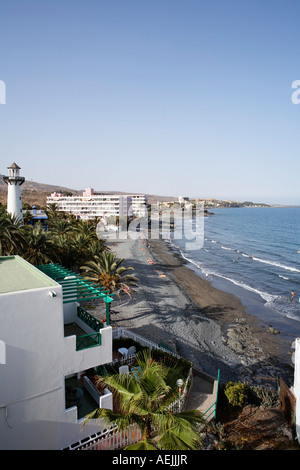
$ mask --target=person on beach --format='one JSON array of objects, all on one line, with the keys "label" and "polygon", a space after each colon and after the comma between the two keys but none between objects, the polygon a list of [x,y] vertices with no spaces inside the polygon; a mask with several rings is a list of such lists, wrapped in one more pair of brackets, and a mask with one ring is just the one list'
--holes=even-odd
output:
[{"label": "person on beach", "polygon": [[292,291],[291,296],[291,304],[293,302],[294,296],[294,291]]}]

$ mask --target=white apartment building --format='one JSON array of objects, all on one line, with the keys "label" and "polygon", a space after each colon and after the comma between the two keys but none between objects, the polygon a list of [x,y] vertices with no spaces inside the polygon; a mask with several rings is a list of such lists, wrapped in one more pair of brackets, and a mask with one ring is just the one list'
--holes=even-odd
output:
[{"label": "white apartment building", "polygon": [[148,199],[146,195],[138,194],[136,195],[130,195],[131,201],[131,205],[132,215],[139,217],[143,217],[148,215]]},{"label": "white apartment building", "polygon": [[[79,306],[82,299],[98,297],[103,298],[104,317],[112,298],[103,292],[83,283],[76,275],[57,265],[49,265],[35,267],[18,256],[0,257],[0,437],[0,450],[58,450],[66,448],[100,431],[98,422],[90,421],[83,428],[84,414],[100,407],[112,409],[112,394],[106,389],[103,394],[96,393],[87,376],[89,370],[112,361],[112,327],[99,321]],[[80,329],[80,334],[73,332],[73,328]]]},{"label": "white apartment building", "polygon": [[82,196],[65,196],[60,193],[52,193],[51,196],[47,197],[47,206],[53,203],[57,205],[58,210],[73,214],[77,217],[85,220],[97,217],[103,218],[111,216],[129,217],[133,216],[143,216],[147,214],[147,196],[143,195],[127,195],[107,194],[95,193],[92,188],[88,188],[83,192]]}]

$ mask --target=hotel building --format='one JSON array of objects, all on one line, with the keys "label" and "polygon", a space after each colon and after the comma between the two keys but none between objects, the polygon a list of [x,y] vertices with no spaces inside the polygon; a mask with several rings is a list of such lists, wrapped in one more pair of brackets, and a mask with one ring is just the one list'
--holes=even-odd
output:
[{"label": "hotel building", "polygon": [[62,211],[73,214],[77,217],[85,220],[97,217],[103,218],[111,216],[127,217],[136,216],[143,216],[147,215],[147,195],[125,195],[96,193],[92,188],[88,188],[83,192],[82,196],[65,196],[60,193],[52,193],[51,196],[47,197],[47,206],[53,203],[57,205],[59,211]]}]

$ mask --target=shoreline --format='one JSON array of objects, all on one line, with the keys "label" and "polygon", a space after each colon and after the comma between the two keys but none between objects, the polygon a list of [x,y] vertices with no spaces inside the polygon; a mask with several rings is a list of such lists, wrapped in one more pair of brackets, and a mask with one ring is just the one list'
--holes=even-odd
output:
[{"label": "shoreline", "polygon": [[[300,337],[300,322],[294,319],[281,315],[268,305],[268,302],[262,299],[260,295],[235,284],[215,274],[212,281],[206,281],[217,290],[226,293],[231,294],[238,298],[244,307],[247,314],[254,317],[263,326],[267,328],[271,328],[278,331],[280,335],[278,338],[280,345],[280,353],[282,360],[286,359],[287,355],[291,355],[292,344],[296,337]],[[199,277],[203,278],[201,269],[196,267],[195,265],[184,258],[177,247],[168,242],[166,245],[169,249],[186,267],[194,272]]]},{"label": "shoreline", "polygon": [[190,360],[195,367],[213,376],[220,370],[222,382],[244,380],[251,382],[256,377],[283,378],[290,387],[293,380],[293,366],[290,357],[281,353],[279,336],[268,332],[268,326],[263,321],[247,311],[246,307],[236,295],[218,289],[189,268],[185,260],[164,240],[151,240],[151,247],[147,247],[148,241],[140,238],[136,240],[115,240],[107,245],[120,258],[124,258],[124,266],[134,266],[134,273],[139,279],[138,292],[131,297],[123,296],[121,300],[116,299],[113,303],[111,321],[113,326],[121,326],[132,330],[158,344],[168,345],[173,351]]},{"label": "shoreline", "polygon": [[[270,334],[265,334],[265,325],[248,312],[242,302],[237,296],[214,287],[210,281],[203,279],[188,266],[184,259],[167,245],[162,243],[157,244],[155,240],[153,243],[153,249],[157,258],[160,258],[165,268],[172,271],[175,282],[181,285],[185,292],[195,304],[199,306],[201,313],[210,318],[220,326],[224,337],[233,325],[246,323],[260,340],[263,344],[265,353],[269,355],[274,355],[278,354],[280,347],[278,337]],[[253,338],[252,338],[248,345],[248,338],[244,338],[243,352],[245,355],[249,354]],[[260,351],[257,347],[256,352]]]}]

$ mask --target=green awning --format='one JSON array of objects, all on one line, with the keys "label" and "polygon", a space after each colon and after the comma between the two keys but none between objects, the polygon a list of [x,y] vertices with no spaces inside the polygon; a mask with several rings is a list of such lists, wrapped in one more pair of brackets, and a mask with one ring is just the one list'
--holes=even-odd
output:
[{"label": "green awning", "polygon": [[39,265],[35,267],[38,269],[62,286],[63,294],[63,303],[80,302],[102,298],[107,303],[113,302],[112,296],[116,294],[109,294],[108,296],[109,291],[107,291],[79,275],[58,264],[47,264],[45,265]]}]

